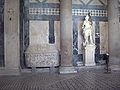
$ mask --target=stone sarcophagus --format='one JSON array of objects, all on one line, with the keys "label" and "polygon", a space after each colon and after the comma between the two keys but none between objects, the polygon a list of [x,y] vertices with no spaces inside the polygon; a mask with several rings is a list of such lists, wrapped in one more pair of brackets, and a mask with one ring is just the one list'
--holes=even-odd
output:
[{"label": "stone sarcophagus", "polygon": [[27,67],[54,67],[59,66],[59,55],[58,51],[55,46],[56,45],[46,45],[48,44],[44,45],[45,44],[41,45],[37,45],[29,46],[25,53],[25,55],[26,63]]}]

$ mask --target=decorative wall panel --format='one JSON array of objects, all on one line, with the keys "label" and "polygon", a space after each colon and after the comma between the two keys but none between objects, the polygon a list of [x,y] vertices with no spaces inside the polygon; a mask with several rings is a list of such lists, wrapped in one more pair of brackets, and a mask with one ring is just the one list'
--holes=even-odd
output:
[{"label": "decorative wall panel", "polygon": [[25,55],[26,63],[27,67],[54,67],[59,66],[59,53],[55,46],[54,45],[44,44],[39,44],[37,45],[29,45],[29,48],[28,46],[26,53],[25,51]]},{"label": "decorative wall panel", "polygon": [[49,22],[47,21],[38,21],[30,20],[30,24],[29,28],[30,36],[29,34],[30,40],[30,44],[28,45],[36,45],[45,44],[49,44],[48,38],[49,40],[48,36],[49,38]]},{"label": "decorative wall panel", "polygon": [[60,50],[60,21],[55,21],[54,25],[55,31],[55,44],[59,52]]},{"label": "decorative wall panel", "polygon": [[100,54],[108,53],[108,22],[100,22]]}]

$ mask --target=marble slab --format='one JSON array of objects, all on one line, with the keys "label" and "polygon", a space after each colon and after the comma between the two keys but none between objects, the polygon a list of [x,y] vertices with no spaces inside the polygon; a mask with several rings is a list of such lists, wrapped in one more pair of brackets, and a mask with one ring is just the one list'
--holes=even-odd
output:
[{"label": "marble slab", "polygon": [[55,21],[54,24],[55,36],[55,44],[58,50],[60,51],[60,21]]},{"label": "marble slab", "polygon": [[100,54],[104,54],[108,53],[108,22],[100,22]]},{"label": "marble slab", "polygon": [[83,21],[79,21],[78,24],[78,54],[83,54],[83,48],[82,44],[84,40],[83,39],[82,29]]},{"label": "marble slab", "polygon": [[25,51],[25,55],[26,63],[27,67],[54,67],[59,66],[59,55],[58,51],[55,46],[56,45],[32,45],[34,46],[29,46],[26,52]]},{"label": "marble slab", "polygon": [[88,46],[84,47],[84,66],[94,66],[95,64],[95,45],[86,45]]},{"label": "marble slab", "polygon": [[49,42],[49,37],[48,39],[49,35],[49,21],[42,21],[30,20],[29,31],[30,29],[30,36],[29,34],[30,40],[30,45],[34,45],[43,44],[48,44]]}]

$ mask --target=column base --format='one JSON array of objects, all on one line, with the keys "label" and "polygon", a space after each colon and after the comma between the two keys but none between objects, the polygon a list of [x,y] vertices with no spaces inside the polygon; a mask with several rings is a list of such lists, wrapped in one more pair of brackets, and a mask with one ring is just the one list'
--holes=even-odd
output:
[{"label": "column base", "polygon": [[119,70],[120,70],[120,65],[110,65],[109,67],[112,71],[116,70],[114,71]]},{"label": "column base", "polygon": [[18,69],[0,69],[0,75],[20,75],[20,70]]},{"label": "column base", "polygon": [[68,74],[73,73],[77,73],[77,69],[76,71],[75,68],[71,66],[72,67],[62,67],[62,65],[59,69],[59,73],[62,74]]},{"label": "column base", "polygon": [[93,62],[94,63],[85,63],[84,66],[95,66],[97,65]]}]

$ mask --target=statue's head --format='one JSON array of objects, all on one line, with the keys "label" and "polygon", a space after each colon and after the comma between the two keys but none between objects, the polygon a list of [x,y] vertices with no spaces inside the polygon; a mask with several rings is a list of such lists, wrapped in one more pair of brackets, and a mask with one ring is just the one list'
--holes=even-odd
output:
[{"label": "statue's head", "polygon": [[87,20],[88,22],[89,18],[89,16],[88,14],[85,18],[85,20]]}]

